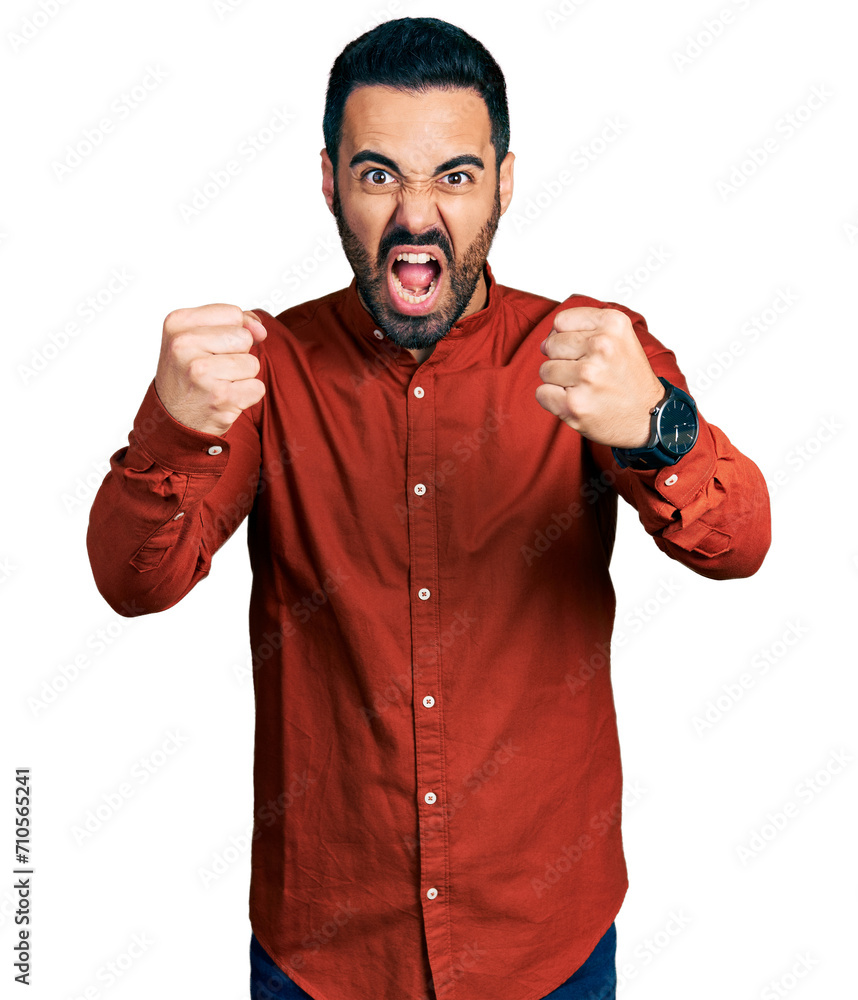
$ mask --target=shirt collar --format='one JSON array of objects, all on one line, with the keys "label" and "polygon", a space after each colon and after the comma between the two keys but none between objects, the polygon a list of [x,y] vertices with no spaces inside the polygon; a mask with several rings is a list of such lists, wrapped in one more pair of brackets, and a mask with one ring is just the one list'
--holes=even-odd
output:
[{"label": "shirt collar", "polygon": [[[487,290],[487,302],[483,308],[458,320],[437,344],[430,358],[442,359],[461,342],[467,340],[472,347],[496,323],[501,311],[501,291],[494,278],[490,265],[487,260],[484,267]],[[384,333],[383,327],[379,326],[373,317],[364,307],[357,290],[356,280],[354,277],[348,287],[343,290],[343,315],[351,333],[379,350],[389,354],[394,346]],[[394,351],[406,363],[410,362],[416,364],[416,359],[405,348]]]}]

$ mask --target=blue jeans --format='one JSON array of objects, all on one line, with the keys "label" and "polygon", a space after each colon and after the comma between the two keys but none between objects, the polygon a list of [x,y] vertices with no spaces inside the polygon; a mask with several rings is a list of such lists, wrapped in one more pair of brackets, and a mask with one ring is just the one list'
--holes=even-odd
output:
[{"label": "blue jeans", "polygon": [[[616,930],[613,922],[583,965],[567,980],[542,1000],[615,1000],[617,980],[616,973]],[[253,933],[250,945],[250,995],[253,1000],[312,1000],[312,996],[296,984],[278,967],[263,948]]]}]

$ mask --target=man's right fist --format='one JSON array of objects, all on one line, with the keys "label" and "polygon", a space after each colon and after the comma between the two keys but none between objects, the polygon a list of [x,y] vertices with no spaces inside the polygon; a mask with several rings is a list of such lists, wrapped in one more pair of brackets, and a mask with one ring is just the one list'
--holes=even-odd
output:
[{"label": "man's right fist", "polygon": [[229,304],[210,304],[201,307],[175,310],[167,316],[164,323],[160,356],[155,381],[156,392],[165,409],[178,421],[194,429],[221,436],[226,432],[242,411],[258,402],[265,393],[264,383],[256,378],[260,365],[257,357],[249,353],[251,347],[265,338],[267,331],[256,315]]}]

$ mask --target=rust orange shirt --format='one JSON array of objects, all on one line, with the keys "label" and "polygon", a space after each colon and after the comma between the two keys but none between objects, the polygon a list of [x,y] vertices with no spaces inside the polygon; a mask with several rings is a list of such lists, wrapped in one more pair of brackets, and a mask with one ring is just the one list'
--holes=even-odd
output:
[{"label": "rust orange shirt", "polygon": [[673,353],[652,336],[639,313],[576,293],[560,302],[496,283],[487,264],[488,302],[457,323],[423,363],[385,338],[358,298],[356,284],[273,316],[257,308],[269,335],[255,347],[267,393],[221,437],[188,428],[167,414],[150,383],[125,447],[117,451],[92,507],[87,542],[97,588],[120,615],[152,613],[172,606],[209,573],[214,554],[247,515],[252,580],[249,622],[256,708],[250,910],[251,930],[285,973],[317,1000],[415,1000],[434,995],[450,1000],[539,1000],[570,977],[612,923],[628,887],[621,835],[622,776],[609,662],[615,600],[609,570],[619,494],[636,508],[644,528],[667,556],[710,578],[740,577],[756,572],[770,544],[768,493],[760,470],[700,414],[699,441],[675,466],[653,471],[620,470],[607,446],[593,445],[536,402],[540,347],[558,310],[577,305],[620,307],[630,317],[655,373],[688,390]]}]

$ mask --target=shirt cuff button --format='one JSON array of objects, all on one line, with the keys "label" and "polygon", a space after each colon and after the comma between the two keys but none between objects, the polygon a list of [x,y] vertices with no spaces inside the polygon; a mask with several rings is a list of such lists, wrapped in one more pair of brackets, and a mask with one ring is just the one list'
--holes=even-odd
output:
[{"label": "shirt cuff button", "polygon": [[213,445],[208,448],[208,454],[214,456],[221,454],[223,450],[221,446],[217,445]]},{"label": "shirt cuff button", "polygon": [[675,474],[673,474],[664,480],[664,486],[671,486],[675,484],[678,480],[678,476]]}]

